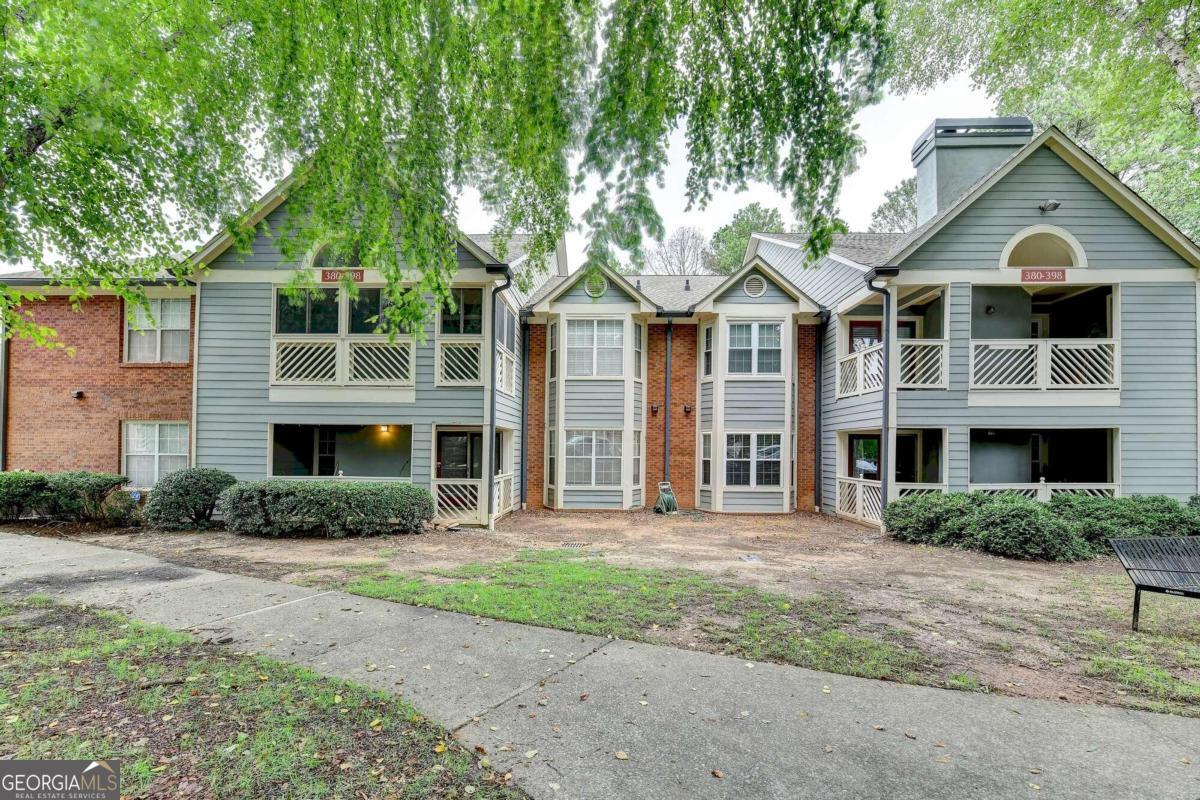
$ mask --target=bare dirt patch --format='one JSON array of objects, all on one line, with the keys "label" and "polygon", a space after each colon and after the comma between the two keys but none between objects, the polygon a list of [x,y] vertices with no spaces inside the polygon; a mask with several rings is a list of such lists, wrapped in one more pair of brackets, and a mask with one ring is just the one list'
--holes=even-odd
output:
[{"label": "bare dirt patch", "polygon": [[1110,557],[1069,565],[1019,562],[972,552],[911,546],[867,528],[818,515],[728,516],[687,513],[666,517],[649,513],[571,513],[527,512],[505,518],[494,532],[469,529],[363,540],[258,540],[218,532],[170,533],[143,530],[69,534],[96,544],[145,552],[182,564],[289,581],[334,585],[374,572],[423,574],[431,570],[511,559],[522,549],[555,549],[573,545],[617,565],[694,569],[731,582],[802,597],[818,591],[844,594],[863,624],[879,623],[899,630],[963,684],[1010,695],[1169,710],[1200,709],[1200,603],[1162,596],[1143,597],[1143,634],[1129,631],[1132,590],[1118,562]]}]

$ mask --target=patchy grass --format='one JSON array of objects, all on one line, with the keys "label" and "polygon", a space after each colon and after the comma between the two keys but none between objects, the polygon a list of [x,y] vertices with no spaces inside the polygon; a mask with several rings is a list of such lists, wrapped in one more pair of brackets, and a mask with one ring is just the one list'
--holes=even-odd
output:
[{"label": "patchy grass", "polygon": [[[936,665],[894,630],[863,631],[843,596],[835,592],[814,593],[798,599],[746,587],[729,586],[696,572],[615,566],[582,553],[560,550],[522,551],[515,560],[432,571],[425,577],[385,573],[356,579],[345,588],[355,594],[516,622],[631,640],[679,644],[754,660],[773,661],[838,673],[924,683]],[[686,630],[696,637],[685,642],[679,639]]]},{"label": "patchy grass", "polygon": [[460,798],[507,800],[527,797],[437,727],[397,697],[262,658],[236,655],[161,628],[130,622],[116,615],[50,604],[42,598],[0,608],[0,752],[15,758],[119,758],[122,763],[122,797],[196,796],[251,798]]}]

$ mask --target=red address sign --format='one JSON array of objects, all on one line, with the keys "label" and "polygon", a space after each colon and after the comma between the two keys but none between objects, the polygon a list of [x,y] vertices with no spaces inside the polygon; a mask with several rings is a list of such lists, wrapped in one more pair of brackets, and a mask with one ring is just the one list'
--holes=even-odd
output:
[{"label": "red address sign", "polygon": [[362,282],[364,279],[364,270],[360,269],[345,270],[333,269],[322,269],[320,279],[321,282],[340,282],[347,273],[353,282]]},{"label": "red address sign", "polygon": [[1066,269],[1022,269],[1020,279],[1022,283],[1053,283],[1066,282]]}]

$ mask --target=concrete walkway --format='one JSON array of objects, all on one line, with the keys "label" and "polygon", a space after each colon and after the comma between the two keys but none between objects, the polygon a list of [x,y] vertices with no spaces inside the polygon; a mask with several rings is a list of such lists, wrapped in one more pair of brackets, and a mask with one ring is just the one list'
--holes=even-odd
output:
[{"label": "concrete walkway", "polygon": [[906,686],[536,628],[173,565],[149,556],[66,541],[0,533],[0,600],[38,592],[60,599],[113,607],[141,620],[192,631],[207,639],[398,693],[472,745],[485,747],[494,765],[512,771],[521,787],[538,799],[854,798],[1141,798],[1195,800],[1200,797],[1200,721],[1178,717]]}]

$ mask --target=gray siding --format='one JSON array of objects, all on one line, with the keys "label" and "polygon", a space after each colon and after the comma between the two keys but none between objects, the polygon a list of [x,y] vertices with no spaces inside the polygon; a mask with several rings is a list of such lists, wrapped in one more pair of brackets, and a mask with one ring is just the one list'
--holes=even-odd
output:
[{"label": "gray siding", "polygon": [[836,399],[836,375],[838,319],[836,315],[829,320],[823,339],[821,389],[822,417],[821,444],[822,455],[821,486],[822,508],[828,513],[835,512],[838,431],[880,429],[884,392],[877,391],[854,397]]},{"label": "gray siding", "polygon": [[587,428],[621,428],[624,423],[624,383],[623,379],[609,380],[569,380],[565,384],[565,426],[570,429]]},{"label": "gray siding", "polygon": [[782,490],[777,492],[763,492],[759,491],[751,492],[734,490],[727,488],[723,491],[722,498],[723,510],[727,512],[782,512],[784,498]]},{"label": "gray siding", "polygon": [[563,489],[563,500],[562,507],[568,509],[576,509],[619,510],[623,509],[623,493],[621,489],[588,489],[567,487]]},{"label": "gray siding", "polygon": [[631,508],[639,508],[643,506],[643,489],[639,486],[635,486],[632,491],[631,500]]},{"label": "gray siding", "polygon": [[502,391],[496,391],[496,404],[495,425],[499,428],[506,428],[512,431],[511,439],[513,475],[520,476],[522,467],[521,456],[522,416],[521,412],[524,363],[522,357],[522,326],[517,324],[514,345],[514,393],[510,395]]},{"label": "gray siding", "polygon": [[268,423],[383,424],[412,425],[412,481],[422,485],[430,484],[432,424],[482,424],[485,394],[482,388],[434,388],[433,379],[435,352],[431,327],[427,343],[416,348],[416,402],[411,404],[385,403],[273,403],[268,399],[270,358],[272,285],[263,283],[204,283],[200,289],[199,360],[196,391],[196,463],[225,469],[240,479],[262,478],[269,474]]},{"label": "gray siding", "polygon": [[701,509],[706,510],[712,510],[712,490],[707,488],[701,488],[699,494],[699,504]]},{"label": "gray siding", "polygon": [[[717,297],[717,302],[750,305],[775,304],[787,304],[795,302],[794,298],[784,290],[773,280],[759,270],[755,269],[751,271],[734,285]],[[762,295],[756,298],[747,295],[743,289],[744,281],[751,275],[757,275],[764,280],[766,289]]]},{"label": "gray siding", "polygon": [[1064,405],[1017,408],[967,406],[971,309],[971,287],[967,284],[953,284],[950,295],[950,390],[899,392],[896,423],[902,427],[947,427],[949,435],[949,478],[952,489],[965,489],[969,479],[969,432],[971,428],[1121,428],[1120,458],[1122,491],[1127,494],[1166,493],[1183,499],[1197,490],[1197,413],[1196,336],[1197,313],[1194,283],[1126,283],[1120,287],[1121,379],[1120,407],[1085,407]]},{"label": "gray siding", "polygon": [[[1005,244],[1019,230],[1035,224],[1051,224],[1064,228],[1075,236],[1085,250],[1090,268],[1185,267],[1187,263],[1046,146],[1032,154],[904,261],[903,268],[993,268],[997,266]],[[1061,209],[1042,215],[1036,206],[1049,197],[1062,202]]]},{"label": "gray siding", "polygon": [[780,431],[784,428],[787,384],[781,380],[739,380],[727,380],[724,386],[724,421],[727,430],[749,430]]},{"label": "gray siding", "polygon": [[[644,430],[644,387],[642,381],[635,381],[634,385],[633,406],[633,426],[634,430]],[[646,444],[643,440],[643,449]]]},{"label": "gray siding", "polygon": [[558,418],[558,404],[557,397],[559,380],[548,381],[547,388],[547,420],[548,426],[552,429],[557,426]]},{"label": "gray siding", "polygon": [[761,241],[758,246],[758,254],[779,272],[785,276],[807,296],[820,306],[834,308],[838,302],[863,288],[865,271],[843,263],[826,258],[810,266],[807,251],[802,247],[793,247]]},{"label": "gray siding", "polygon": [[713,381],[709,380],[701,383],[700,390],[700,429],[706,431],[711,430],[713,426]]},{"label": "gray siding", "polygon": [[610,279],[608,290],[598,298],[593,298],[585,291],[582,278],[554,300],[555,303],[610,305],[636,302],[632,297],[619,287]]}]

